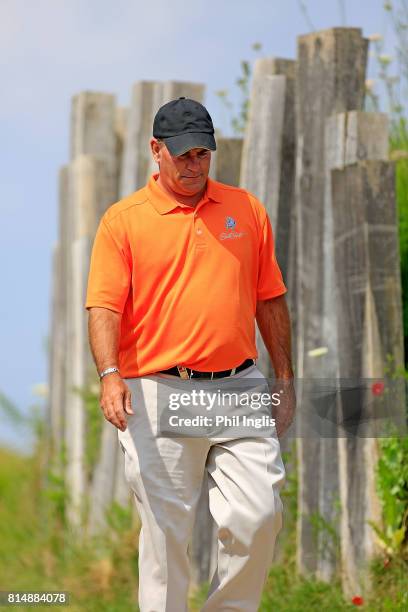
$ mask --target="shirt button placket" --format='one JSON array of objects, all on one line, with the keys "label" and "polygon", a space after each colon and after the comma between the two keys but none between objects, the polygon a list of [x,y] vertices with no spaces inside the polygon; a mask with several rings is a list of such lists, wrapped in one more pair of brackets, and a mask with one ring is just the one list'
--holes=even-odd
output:
[{"label": "shirt button placket", "polygon": [[195,239],[196,246],[206,246],[206,242],[204,238],[204,233],[202,225],[202,222],[196,211],[193,216],[194,227]]}]

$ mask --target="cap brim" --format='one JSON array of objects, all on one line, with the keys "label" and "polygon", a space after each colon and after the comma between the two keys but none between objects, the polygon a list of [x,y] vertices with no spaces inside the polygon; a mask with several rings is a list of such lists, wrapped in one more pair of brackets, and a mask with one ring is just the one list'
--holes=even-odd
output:
[{"label": "cap brim", "polygon": [[172,156],[177,156],[181,155],[194,148],[203,148],[215,151],[216,149],[216,142],[214,137],[212,134],[201,132],[191,132],[163,139],[163,140]]}]

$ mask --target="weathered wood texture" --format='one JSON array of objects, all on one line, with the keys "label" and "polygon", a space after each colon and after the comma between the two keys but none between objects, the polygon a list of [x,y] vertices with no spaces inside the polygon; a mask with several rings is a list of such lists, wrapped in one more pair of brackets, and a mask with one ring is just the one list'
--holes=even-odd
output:
[{"label": "weathered wood texture", "polygon": [[58,209],[58,242],[54,250],[53,263],[51,317],[49,368],[49,386],[50,390],[48,404],[51,440],[50,453],[49,459],[55,470],[62,470],[62,459],[64,432],[65,383],[66,369],[66,339],[67,329],[66,325],[67,309],[67,263],[68,249],[67,242],[68,236],[66,231],[68,216],[68,167],[62,167],[59,172]]},{"label": "weathered wood texture", "polygon": [[82,92],[73,97],[71,111],[71,161],[82,155],[91,155],[104,160],[106,164],[108,181],[104,188],[112,187],[106,199],[112,203],[116,200],[117,188],[118,162],[117,153],[117,140],[115,130],[116,118],[115,95],[96,92]]},{"label": "weathered wood texture", "polygon": [[151,164],[150,140],[152,136],[152,127],[154,115],[155,114],[153,101],[154,91],[157,83],[150,81],[142,81],[134,84],[133,89],[126,134],[125,148],[124,150],[122,180],[119,194],[123,197],[142,187],[145,183],[147,174]]},{"label": "weathered wood texture", "polygon": [[65,361],[66,368],[65,381],[65,441],[67,452],[67,482],[71,497],[70,516],[72,523],[80,524],[83,517],[83,510],[87,486],[85,470],[86,421],[84,402],[81,393],[96,374],[88,343],[87,328],[87,316],[84,308],[90,255],[92,242],[101,214],[111,202],[113,188],[112,183],[115,179],[107,165],[106,159],[85,155],[79,155],[69,164],[68,173],[67,224],[65,229],[68,233],[67,242],[68,257],[67,261],[66,294],[67,299]]},{"label": "weathered wood texture", "polygon": [[237,186],[239,185],[241,159],[243,140],[240,138],[226,138],[219,136],[216,141],[217,145],[217,151],[212,154],[212,159],[211,164],[213,167],[213,171],[212,178],[222,183]]},{"label": "weathered wood texture", "polygon": [[[117,190],[122,126],[124,118],[116,112],[114,95],[89,92],[83,92],[73,98],[71,116],[71,161],[67,169],[62,171],[64,185],[60,196],[59,229],[59,241],[61,245],[62,269],[61,293],[65,309],[62,323],[64,338],[64,359],[60,366],[60,375],[64,380],[64,395],[62,404],[64,428],[63,433],[66,450],[66,480],[70,496],[68,515],[72,524],[80,526],[83,519],[84,503],[88,488],[85,465],[85,454],[87,426],[83,399],[81,393],[95,375],[95,370],[88,343],[87,332],[87,317],[84,307],[91,245],[101,216],[108,206],[117,199]],[[57,415],[58,405],[53,401],[52,412]],[[58,389],[54,388],[51,393],[55,395]]]},{"label": "weathered wood texture", "polygon": [[[364,379],[384,376],[387,356],[391,357],[394,366],[401,367],[403,363],[402,311],[394,168],[392,163],[381,161],[363,161],[332,172],[332,191],[334,220],[335,270],[337,281],[339,375],[343,378]],[[380,522],[381,514],[374,483],[374,467],[378,456],[377,439],[364,436],[364,417],[369,417],[369,398],[362,395],[359,399],[362,421],[356,434],[339,438],[339,449],[341,472],[341,539],[343,587],[348,594],[359,592],[367,585],[367,565],[375,550],[375,535],[368,521]],[[341,396],[340,413],[342,422],[351,413],[345,393]],[[399,396],[399,410],[404,414],[404,394]],[[366,407],[362,409],[363,399]]]},{"label": "weathered wood texture", "polygon": [[[337,278],[334,268],[334,235],[331,193],[331,169],[341,168],[360,159],[388,159],[388,123],[386,115],[378,113],[367,113],[359,111],[351,111],[347,113],[340,113],[330,116],[325,123],[324,149],[325,165],[324,219],[322,239],[323,247],[323,281],[322,285],[323,303],[322,335],[325,339],[326,353],[319,369],[320,376],[329,378],[339,370],[338,357],[336,302],[335,293]],[[339,513],[340,487],[339,476],[340,456],[337,460],[337,438],[334,427],[330,426],[321,436],[320,441],[319,485],[318,498],[318,513],[322,519],[339,533]],[[317,575],[322,579],[329,581],[337,569],[337,549],[333,540],[327,545],[328,534],[323,530],[317,536]]]},{"label": "weathered wood texture", "polygon": [[110,508],[114,499],[117,473],[116,468],[119,446],[119,452],[121,452],[118,441],[117,429],[110,423],[105,418],[102,427],[101,446],[98,461],[94,468],[89,502],[90,506],[90,515],[88,523],[89,532],[94,534],[106,527],[106,513]]},{"label": "weathered wood texture", "polygon": [[[249,109],[249,115],[243,148],[241,164],[240,185],[256,195],[267,209],[275,236],[276,255],[286,284],[288,276],[290,243],[290,222],[294,204],[294,143],[295,137],[294,114],[294,83],[295,61],[271,58],[258,59],[255,64]],[[269,356],[257,327],[256,336],[259,356],[258,365],[265,375],[272,376],[272,368]]]},{"label": "weathered wood texture", "polygon": [[117,172],[116,188],[117,196],[120,197],[121,193],[121,186],[124,180],[124,172],[125,166],[124,159],[127,142],[128,124],[129,123],[130,111],[127,107],[117,107],[115,110],[115,122],[114,127],[116,148]]},{"label": "weathered wood texture", "polygon": [[[363,108],[367,41],[361,37],[361,30],[353,28],[336,28],[299,37],[298,42],[298,58],[296,72],[296,117],[297,139],[296,182],[297,288],[297,347],[296,376],[306,382],[314,378],[336,378],[336,371],[331,369],[325,356],[316,358],[310,351],[326,346],[325,319],[332,316],[326,309],[324,296],[327,245],[332,237],[325,235],[327,222],[325,198],[327,175],[325,159],[325,121],[331,114]],[[312,524],[312,517],[320,514],[321,488],[330,476],[337,479],[335,466],[327,471],[326,459],[322,460],[322,445],[318,435],[313,435],[310,430],[310,420],[314,407],[310,400],[302,396],[302,385],[300,385],[299,403],[302,407],[297,419],[298,437],[299,494],[298,547],[297,552],[298,568],[303,573],[313,573],[317,571],[324,577],[328,578],[334,570],[334,558],[319,558],[320,544]],[[323,511],[328,512],[327,503]]]},{"label": "weathered wood texture", "polygon": [[47,405],[47,414],[50,431],[50,436],[47,453],[47,460],[51,464],[53,457],[59,457],[62,449],[62,442],[64,422],[63,417],[64,377],[65,372],[64,355],[65,338],[64,313],[64,306],[62,288],[63,281],[62,268],[62,252],[61,245],[57,243],[53,246],[52,257],[52,278],[50,308],[50,323],[51,333],[49,350],[48,373],[49,386],[50,390]]},{"label": "weathered wood texture", "polygon": [[88,236],[82,235],[74,240],[70,246],[70,273],[71,283],[69,287],[67,303],[68,308],[67,351],[67,361],[65,421],[65,442],[67,454],[66,483],[70,495],[68,505],[68,518],[72,525],[79,528],[82,526],[85,497],[87,489],[85,466],[86,418],[84,407],[84,402],[80,393],[86,386],[88,372],[91,365],[87,340],[86,322],[83,311],[83,305],[86,293],[87,273],[87,264],[89,260],[91,247],[91,241]]}]

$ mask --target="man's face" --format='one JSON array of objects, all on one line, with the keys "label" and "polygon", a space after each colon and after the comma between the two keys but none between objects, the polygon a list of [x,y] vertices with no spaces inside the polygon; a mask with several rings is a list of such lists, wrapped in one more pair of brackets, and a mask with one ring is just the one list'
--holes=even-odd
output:
[{"label": "man's face", "polygon": [[184,195],[194,195],[200,192],[204,187],[208,176],[211,159],[211,153],[208,149],[198,148],[192,149],[180,156],[172,156],[164,143],[152,138],[151,145],[153,154],[155,161],[159,164],[160,178],[175,192]]}]

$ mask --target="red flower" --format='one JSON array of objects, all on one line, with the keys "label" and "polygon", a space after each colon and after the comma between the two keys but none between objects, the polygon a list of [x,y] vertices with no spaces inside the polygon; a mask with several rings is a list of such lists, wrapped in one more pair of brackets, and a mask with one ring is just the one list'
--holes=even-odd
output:
[{"label": "red flower", "polygon": [[353,604],[357,606],[362,606],[364,603],[364,601],[362,597],[360,596],[354,596],[351,601],[352,601]]},{"label": "red flower", "polygon": [[385,386],[383,382],[377,382],[372,384],[372,393],[377,396],[382,394]]}]

